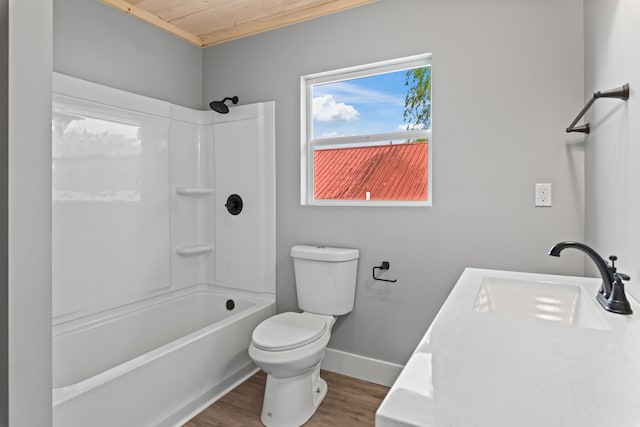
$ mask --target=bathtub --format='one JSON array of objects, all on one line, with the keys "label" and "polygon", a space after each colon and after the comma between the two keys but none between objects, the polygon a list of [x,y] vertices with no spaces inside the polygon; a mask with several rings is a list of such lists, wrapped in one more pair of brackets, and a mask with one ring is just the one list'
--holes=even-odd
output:
[{"label": "bathtub", "polygon": [[247,354],[252,331],[263,320],[275,313],[275,296],[228,290],[208,285],[198,285],[192,287],[53,326],[53,426],[58,427],[110,427],[179,426],[258,370]]}]

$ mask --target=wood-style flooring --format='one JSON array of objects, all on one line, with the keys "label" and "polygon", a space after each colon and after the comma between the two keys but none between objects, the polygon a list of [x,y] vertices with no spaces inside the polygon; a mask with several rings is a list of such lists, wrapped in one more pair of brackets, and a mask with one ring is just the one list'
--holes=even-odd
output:
[{"label": "wood-style flooring", "polygon": [[[321,371],[321,377],[325,379],[328,385],[328,393],[317,411],[304,427],[361,427],[374,425],[375,413],[389,389],[389,388],[350,377],[326,371]],[[261,427],[260,417],[263,396],[266,379],[266,375],[261,371],[253,376],[207,408],[187,423],[184,427]]]}]

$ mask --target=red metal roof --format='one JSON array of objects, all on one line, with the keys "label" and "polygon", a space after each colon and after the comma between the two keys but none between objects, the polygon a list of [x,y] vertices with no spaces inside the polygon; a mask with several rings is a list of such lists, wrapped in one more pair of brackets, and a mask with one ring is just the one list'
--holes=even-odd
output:
[{"label": "red metal roof", "polygon": [[428,142],[389,145],[316,150],[314,154],[314,194],[316,200],[366,200],[366,193],[370,192],[370,200],[427,200],[427,182]]}]

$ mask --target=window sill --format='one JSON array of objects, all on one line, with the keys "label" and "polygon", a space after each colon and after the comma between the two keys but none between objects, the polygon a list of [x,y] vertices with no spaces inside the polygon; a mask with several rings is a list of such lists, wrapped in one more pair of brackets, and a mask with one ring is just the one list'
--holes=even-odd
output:
[{"label": "window sill", "polygon": [[432,201],[394,201],[372,200],[312,200],[314,201],[303,202],[302,206],[336,206],[347,207],[351,206],[366,207],[412,207],[427,208],[432,207]]}]

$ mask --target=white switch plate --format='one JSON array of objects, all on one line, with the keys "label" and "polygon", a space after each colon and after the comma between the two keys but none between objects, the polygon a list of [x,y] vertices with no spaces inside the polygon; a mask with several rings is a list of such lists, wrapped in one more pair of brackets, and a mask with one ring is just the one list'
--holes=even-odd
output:
[{"label": "white switch plate", "polygon": [[551,200],[552,192],[552,183],[537,183],[535,186],[535,207],[547,207],[552,206],[552,198]]}]

